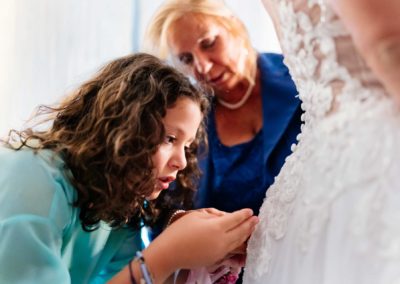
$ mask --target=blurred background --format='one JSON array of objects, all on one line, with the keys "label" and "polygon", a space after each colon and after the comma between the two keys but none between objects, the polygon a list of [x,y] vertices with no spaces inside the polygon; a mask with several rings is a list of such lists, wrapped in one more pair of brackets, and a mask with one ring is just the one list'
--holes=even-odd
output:
[{"label": "blurred background", "polygon": [[[5,136],[10,128],[21,129],[36,107],[41,104],[53,104],[89,77],[101,66],[110,60],[140,50],[144,32],[150,17],[163,0],[2,0],[0,3],[0,136]],[[271,22],[260,0],[224,0],[246,25],[255,48],[259,51],[280,52],[280,48]]]}]

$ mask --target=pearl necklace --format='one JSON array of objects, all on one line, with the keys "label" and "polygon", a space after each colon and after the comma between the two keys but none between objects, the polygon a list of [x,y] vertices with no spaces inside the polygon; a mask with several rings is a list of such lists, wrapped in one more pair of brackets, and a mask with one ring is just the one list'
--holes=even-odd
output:
[{"label": "pearl necklace", "polygon": [[217,101],[223,106],[231,110],[235,110],[243,106],[249,98],[253,89],[255,84],[251,82],[244,96],[238,102],[234,103],[230,103],[222,99],[217,97]]}]

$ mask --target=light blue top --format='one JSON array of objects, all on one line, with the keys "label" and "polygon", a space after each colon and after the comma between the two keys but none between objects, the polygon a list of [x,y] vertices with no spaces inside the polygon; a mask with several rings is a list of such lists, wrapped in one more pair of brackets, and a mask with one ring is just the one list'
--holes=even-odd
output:
[{"label": "light blue top", "polygon": [[83,231],[79,218],[79,209],[71,205],[78,195],[66,176],[68,172],[62,159],[54,155],[51,151],[43,150],[36,154],[30,149],[16,151],[0,147],[0,283],[50,283],[54,284],[75,283],[103,283],[124,267],[134,255],[136,251],[141,249],[140,234],[136,231],[126,228],[112,231],[107,224],[102,223],[100,228],[92,232]]}]

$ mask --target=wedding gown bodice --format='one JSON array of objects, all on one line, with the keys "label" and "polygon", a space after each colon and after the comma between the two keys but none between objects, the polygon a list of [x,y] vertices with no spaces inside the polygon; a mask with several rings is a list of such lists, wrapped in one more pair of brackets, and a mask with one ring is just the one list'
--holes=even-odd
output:
[{"label": "wedding gown bodice", "polygon": [[341,283],[400,283],[400,181],[400,114],[391,98],[357,51],[349,33],[329,3],[324,0],[271,0],[266,7],[274,22],[285,58],[285,63],[288,67],[297,87],[304,111],[302,132],[298,137],[298,141],[274,183],[268,190],[260,211],[260,221],[249,242],[244,278],[244,283],[271,283],[275,284],[304,283],[310,284]]},{"label": "wedding gown bodice", "polygon": [[349,33],[331,7],[325,0],[271,0],[268,8],[272,16],[280,41],[287,65],[299,91],[299,95],[303,102],[303,107],[306,112],[306,125],[310,120],[317,119],[334,111],[346,100],[361,100],[369,99],[379,93],[383,94],[384,90],[362,58],[357,52]]}]

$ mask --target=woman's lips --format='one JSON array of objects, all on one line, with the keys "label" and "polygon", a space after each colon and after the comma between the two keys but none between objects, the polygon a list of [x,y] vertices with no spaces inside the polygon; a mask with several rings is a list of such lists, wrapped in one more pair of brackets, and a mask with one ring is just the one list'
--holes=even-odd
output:
[{"label": "woman's lips", "polygon": [[227,78],[228,74],[225,72],[223,72],[223,73],[216,77],[215,77],[208,81],[210,82],[210,83],[215,85],[219,85],[225,82]]}]

